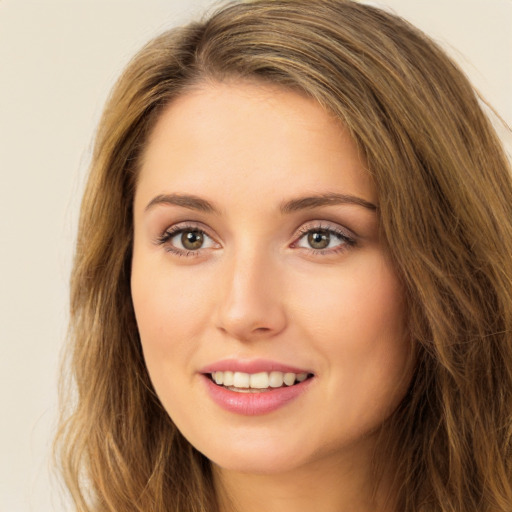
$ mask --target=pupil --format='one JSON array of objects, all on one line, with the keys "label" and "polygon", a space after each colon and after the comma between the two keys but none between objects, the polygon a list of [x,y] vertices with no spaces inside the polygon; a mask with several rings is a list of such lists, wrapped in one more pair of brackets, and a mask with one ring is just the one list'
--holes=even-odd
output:
[{"label": "pupil", "polygon": [[319,231],[312,232],[308,234],[308,242],[311,247],[315,249],[323,249],[329,246],[330,240],[330,235],[328,231],[323,230]]},{"label": "pupil", "polygon": [[189,231],[183,233],[181,237],[181,241],[184,248],[190,250],[196,250],[200,248],[203,244],[203,234],[198,231]]}]

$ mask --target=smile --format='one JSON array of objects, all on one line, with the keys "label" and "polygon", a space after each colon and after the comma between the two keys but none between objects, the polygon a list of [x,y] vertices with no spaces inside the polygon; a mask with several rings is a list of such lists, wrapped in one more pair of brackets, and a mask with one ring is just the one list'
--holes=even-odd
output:
[{"label": "smile", "polygon": [[228,412],[246,416],[264,415],[278,410],[299,399],[302,395],[306,394],[316,380],[315,375],[303,372],[297,373],[276,371],[251,373],[232,371],[213,371],[201,375],[207,394],[215,404]]},{"label": "smile", "polygon": [[251,373],[227,371],[218,371],[210,373],[211,378],[217,385],[225,387],[231,391],[245,393],[255,393],[267,391],[285,386],[292,386],[306,380],[310,374],[306,373],[299,373],[275,371],[265,372]]}]

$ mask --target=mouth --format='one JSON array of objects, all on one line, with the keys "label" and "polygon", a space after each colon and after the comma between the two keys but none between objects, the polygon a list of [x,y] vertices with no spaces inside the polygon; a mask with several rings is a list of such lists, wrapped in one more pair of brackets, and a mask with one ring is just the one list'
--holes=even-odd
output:
[{"label": "mouth", "polygon": [[297,373],[276,371],[266,372],[251,373],[227,371],[215,371],[204,375],[219,387],[238,393],[258,393],[267,392],[281,388],[288,388],[294,386],[312,378],[314,374],[308,373]]}]

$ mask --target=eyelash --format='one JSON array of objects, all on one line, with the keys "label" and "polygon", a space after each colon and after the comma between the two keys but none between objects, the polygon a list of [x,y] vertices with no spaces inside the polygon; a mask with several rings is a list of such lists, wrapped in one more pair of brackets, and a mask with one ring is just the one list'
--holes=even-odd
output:
[{"label": "eyelash", "polygon": [[202,234],[212,240],[214,239],[204,230],[195,225],[190,225],[178,224],[169,228],[157,238],[157,245],[165,246],[166,251],[178,256],[191,257],[197,256],[203,248],[196,250],[186,250],[178,248],[169,243],[171,239],[180,234],[188,232],[194,232]]},{"label": "eyelash", "polygon": [[310,233],[318,232],[322,231],[327,233],[331,236],[333,235],[340,240],[340,244],[333,248],[319,249],[309,248],[305,248],[310,254],[329,255],[341,253],[356,245],[356,240],[346,232],[338,227],[331,225],[326,225],[319,223],[320,224],[307,225],[300,227],[296,241],[292,243],[292,247],[296,247],[299,242]]},{"label": "eyelash", "polygon": [[[356,245],[356,240],[341,229],[331,225],[325,225],[320,223],[313,225],[309,224],[300,228],[294,242],[290,246],[297,247],[299,242],[310,233],[323,231],[340,239],[340,244],[333,248],[319,249],[301,247],[311,254],[326,255],[340,253]],[[215,243],[213,237],[209,236],[207,232],[196,225],[187,225],[179,224],[169,228],[156,239],[157,245],[165,246],[166,251],[181,257],[193,257],[198,256],[200,252],[207,248],[202,248],[195,250],[186,250],[178,248],[169,243],[176,235],[188,232],[195,232],[206,236]]]}]

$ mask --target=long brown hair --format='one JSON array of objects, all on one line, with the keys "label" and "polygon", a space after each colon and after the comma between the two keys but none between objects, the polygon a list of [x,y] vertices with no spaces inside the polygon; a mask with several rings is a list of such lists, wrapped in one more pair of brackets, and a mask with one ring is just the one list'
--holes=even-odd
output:
[{"label": "long brown hair", "polygon": [[405,512],[511,511],[512,506],[512,182],[509,162],[467,79],[434,43],[405,21],[381,10],[346,0],[259,0],[229,3],[206,20],[167,32],[145,46],[129,65],[112,92],[99,127],[88,183],[83,200],[71,289],[71,309],[68,398],[57,442],[67,485],[79,511],[167,512],[216,511],[209,462],[182,437],[157,399],[144,364],[130,296],[132,206],[140,153],[160,112],[172,99],[204,80],[248,79],[281,85],[311,97],[343,122],[357,142],[377,186],[382,234],[407,295],[409,329],[417,367],[408,394],[389,421],[383,451],[394,461],[396,509]]}]

